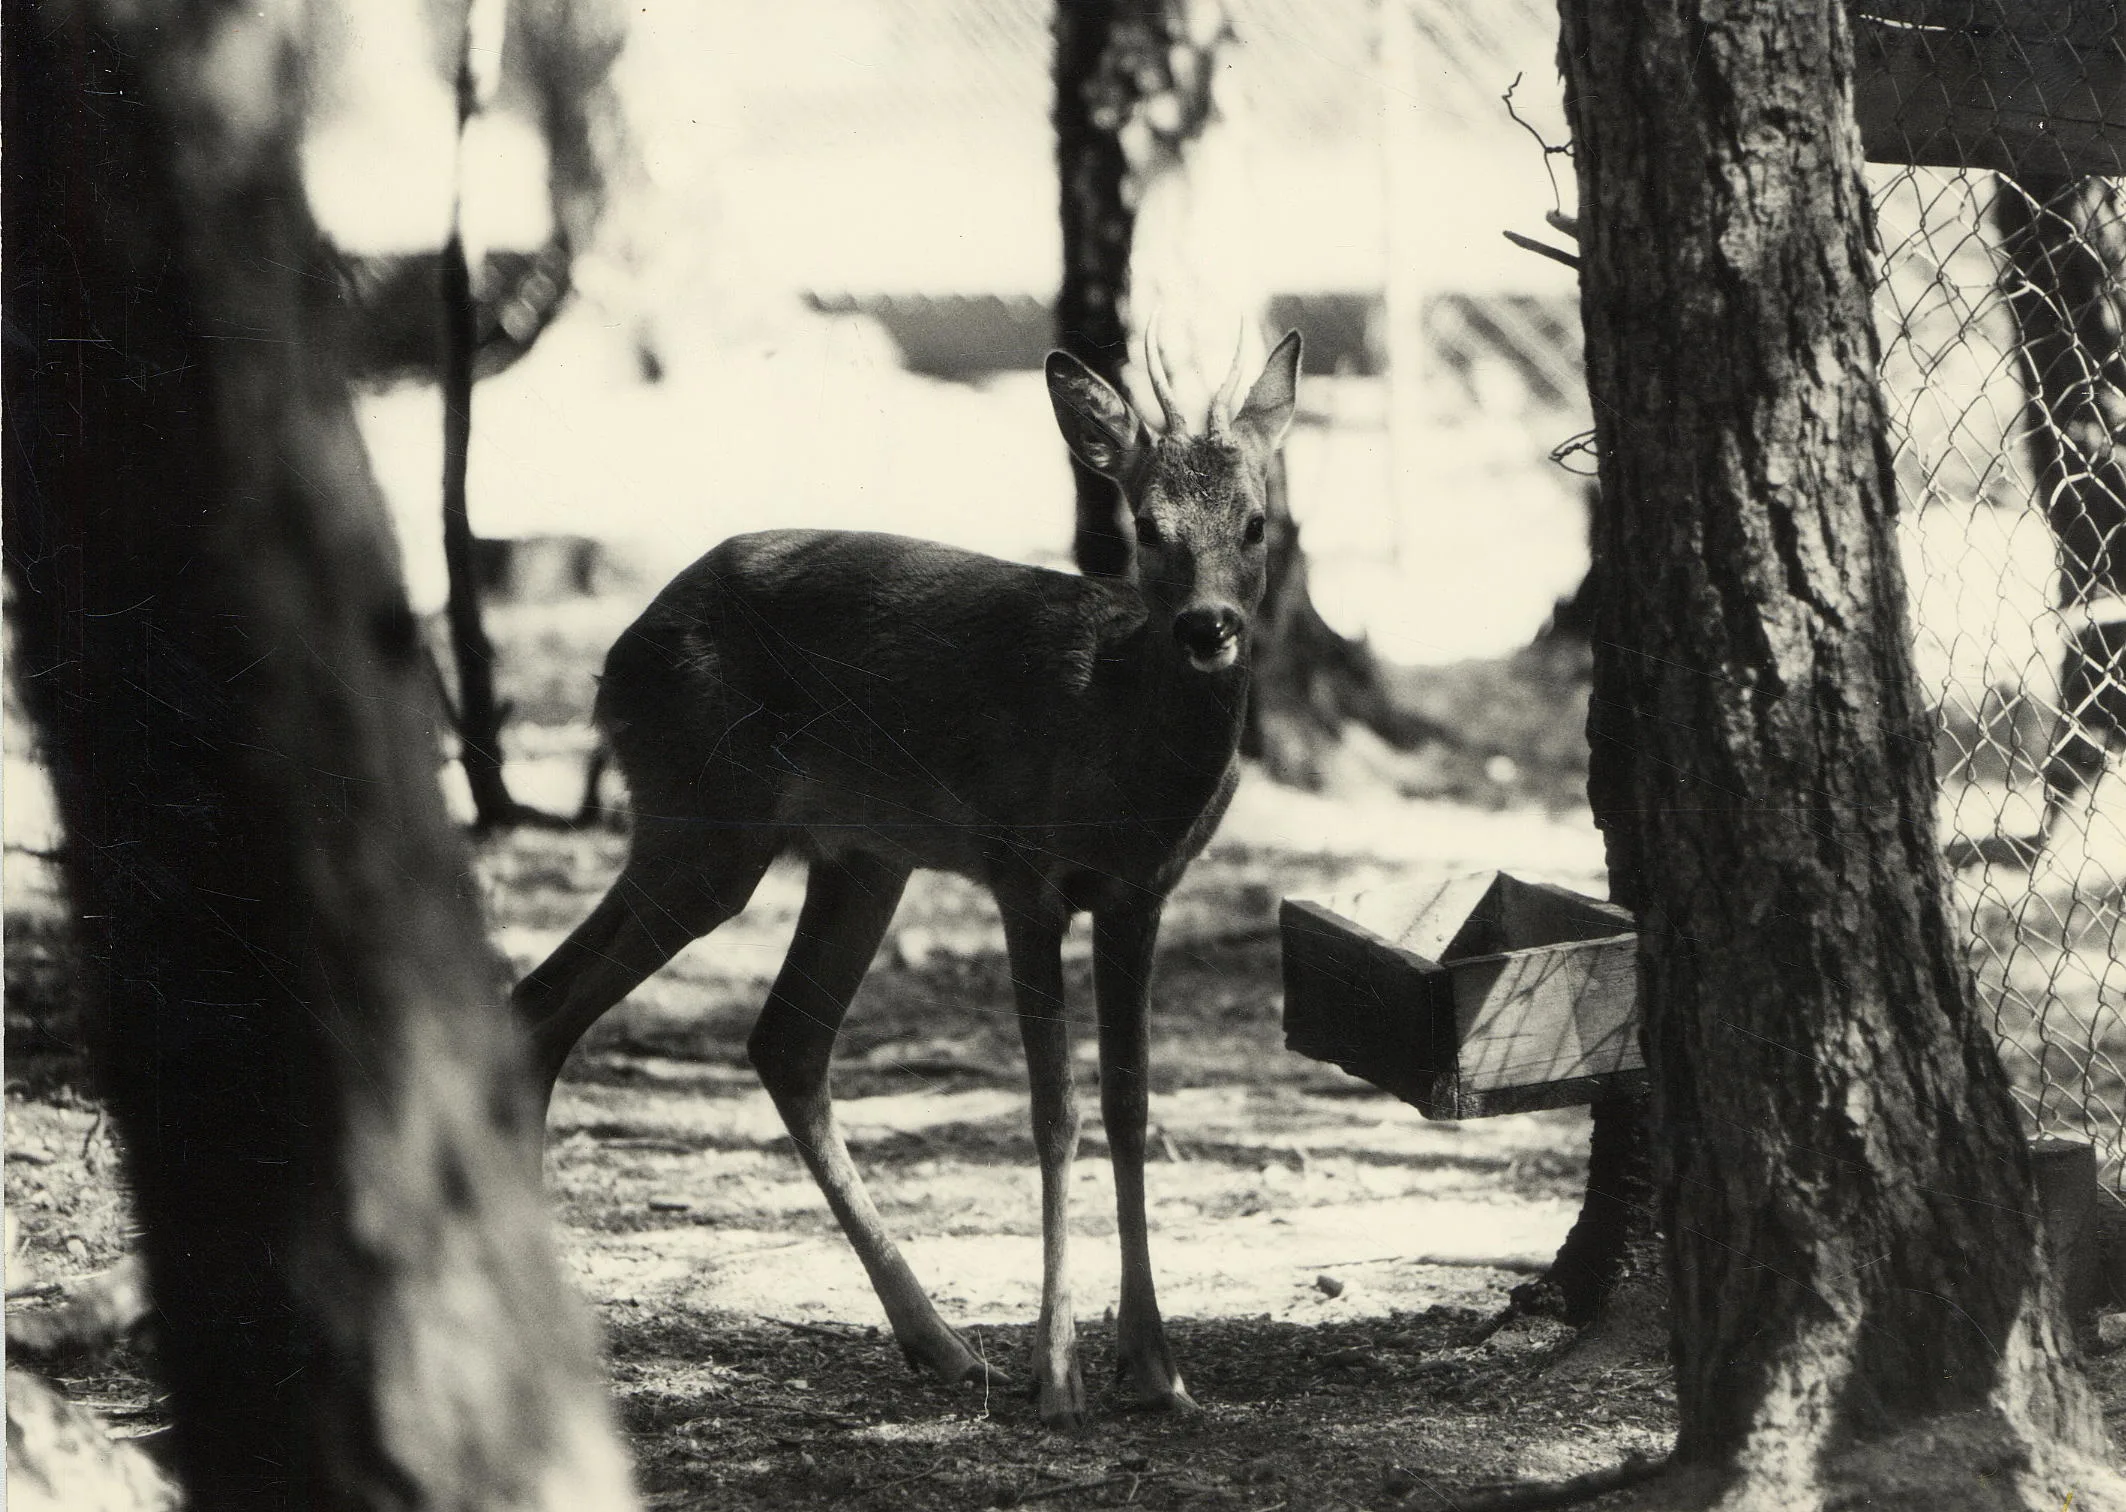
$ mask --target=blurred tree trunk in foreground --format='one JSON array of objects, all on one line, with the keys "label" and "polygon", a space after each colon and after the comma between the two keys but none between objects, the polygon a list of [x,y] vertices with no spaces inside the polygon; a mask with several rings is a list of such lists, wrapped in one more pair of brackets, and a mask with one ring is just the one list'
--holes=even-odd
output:
[{"label": "blurred tree trunk in foreground", "polygon": [[[2118,439],[2126,434],[2126,211],[2115,183],[2101,178],[2074,179],[2025,173],[2020,184],[2004,178],[1998,184],[1993,208],[2007,266],[2004,282],[2016,327],[2018,367],[2026,392],[2024,427],[2038,497],[2057,545],[2060,566],[2059,603],[2070,611],[2126,595],[2126,463]],[[2114,605],[2068,635],[2060,670],[2061,725],[2045,768],[2045,835],[2050,835],[2063,807],[2100,775],[2109,749],[2126,731],[2126,611]]]},{"label": "blurred tree trunk in foreground", "polygon": [[[1235,33],[1223,0],[1055,0],[1054,114],[1060,182],[1064,275],[1056,307],[1056,341],[1125,393],[1133,321],[1145,314],[1131,297],[1140,216],[1153,194],[1186,197],[1203,171],[1206,150],[1227,128],[1217,86]],[[1323,759],[1349,720],[1363,723],[1395,745],[1410,746],[1441,733],[1436,724],[1396,708],[1369,648],[1336,633],[1319,615],[1308,591],[1306,563],[1279,460],[1269,487],[1268,587],[1255,623],[1250,702],[1242,749],[1278,780],[1314,788],[1323,780]],[[1116,487],[1072,460],[1078,506],[1073,556],[1087,575],[1118,576],[1131,571],[1135,542]],[[1163,282],[1170,331],[1202,331],[1207,309],[1235,301],[1186,284],[1244,258],[1259,228],[1230,213],[1205,228],[1221,242],[1213,257],[1181,250]],[[1207,343],[1194,342],[1177,355],[1176,379],[1215,386],[1225,369],[1207,370]],[[1246,319],[1259,322],[1267,289],[1246,289]],[[1178,220],[1192,213],[1185,205],[1168,216]]]},{"label": "blurred tree trunk in foreground", "polygon": [[7,309],[5,540],[21,681],[50,762],[97,1010],[96,1066],[121,1137],[155,1303],[180,1474],[194,1505],[219,1508],[619,1508],[633,1505],[583,1315],[556,1262],[536,1173],[537,1131],[464,852],[436,789],[432,690],[338,365],[331,284],[297,173],[300,9],[176,4],[43,6],[14,0],[5,7]]},{"label": "blurred tree trunk in foreground", "polygon": [[1959,960],[1935,838],[1930,726],[1911,668],[1872,320],[1868,212],[1850,103],[1853,49],[1842,6],[1728,7],[1567,0],[1562,53],[1580,184],[1583,313],[1602,479],[1596,530],[1603,581],[1593,697],[1616,710],[1616,743],[1595,750],[1612,861],[1639,891],[1642,989],[1671,1277],[1680,1423],[1676,1479],[1656,1494],[1739,1507],[1818,1506],[1828,1497],[1903,1507],[2126,1506],[2126,1485],[2104,1468],[2105,1430],[2074,1364],[2039,1239],[2029,1164],[2000,1062]]}]

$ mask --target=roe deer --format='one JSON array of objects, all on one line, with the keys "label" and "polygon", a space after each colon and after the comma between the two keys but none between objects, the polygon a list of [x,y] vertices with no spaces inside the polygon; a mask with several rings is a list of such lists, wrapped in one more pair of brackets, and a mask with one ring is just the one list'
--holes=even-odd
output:
[{"label": "roe deer", "polygon": [[572,1046],[600,1016],[685,945],[738,914],[777,855],[793,851],[810,861],[809,885],[789,953],[747,1044],[752,1063],[870,1278],[906,1356],[947,1381],[1002,1381],[940,1317],[885,1230],[840,1134],[830,1101],[829,1066],[837,1031],[916,866],[956,872],[986,884],[1000,909],[1029,1076],[1042,1186],[1045,1276],[1033,1367],[1042,1422],[1076,1427],[1086,1412],[1066,1263],[1069,1174],[1078,1136],[1059,947],[1072,914],[1093,914],[1101,1105],[1114,1169],[1122,1261],[1117,1374],[1138,1406],[1194,1408],[1165,1340],[1150,1267],[1144,1207],[1148,987],[1163,902],[1220,820],[1236,785],[1252,614],[1265,590],[1265,476],[1293,414],[1301,339],[1289,332],[1236,412],[1239,353],[1199,435],[1191,434],[1154,341],[1146,349],[1165,432],[1156,437],[1117,391],[1066,353],[1047,358],[1046,382],[1062,433],[1079,459],[1119,485],[1135,523],[1135,566],[1126,579],[1081,578],[884,533],[779,530],[731,538],[675,578],[610,651],[595,711],[633,796],[634,829],[627,866],[589,917],[516,991],[548,1094]]}]

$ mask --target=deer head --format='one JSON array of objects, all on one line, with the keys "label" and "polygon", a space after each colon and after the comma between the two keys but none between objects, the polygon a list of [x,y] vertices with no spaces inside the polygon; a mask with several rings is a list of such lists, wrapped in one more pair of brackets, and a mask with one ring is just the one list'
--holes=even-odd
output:
[{"label": "deer head", "polygon": [[1302,342],[1296,329],[1279,342],[1236,413],[1234,406],[1242,376],[1240,348],[1199,433],[1194,433],[1175,397],[1155,332],[1146,337],[1146,367],[1165,425],[1156,436],[1123,396],[1076,359],[1058,350],[1046,359],[1047,384],[1062,435],[1081,463],[1120,486],[1133,523],[1136,542],[1134,581],[1190,668],[1208,674],[1240,664],[1247,646],[1249,620],[1265,590],[1266,476],[1293,416]]}]

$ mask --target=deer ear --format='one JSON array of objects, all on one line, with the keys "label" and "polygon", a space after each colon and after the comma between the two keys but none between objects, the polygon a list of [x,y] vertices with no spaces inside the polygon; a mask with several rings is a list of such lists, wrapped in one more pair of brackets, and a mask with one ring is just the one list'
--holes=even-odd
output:
[{"label": "deer ear", "polygon": [[1233,432],[1265,455],[1274,453],[1282,443],[1296,408],[1296,387],[1302,355],[1302,339],[1297,329],[1289,331],[1269,356],[1265,368],[1252,387],[1241,410],[1232,423]]},{"label": "deer ear", "polygon": [[1049,354],[1045,366],[1047,385],[1059,427],[1073,454],[1088,468],[1120,483],[1131,471],[1149,443],[1147,428],[1128,403],[1110,385],[1070,354],[1057,350]]}]

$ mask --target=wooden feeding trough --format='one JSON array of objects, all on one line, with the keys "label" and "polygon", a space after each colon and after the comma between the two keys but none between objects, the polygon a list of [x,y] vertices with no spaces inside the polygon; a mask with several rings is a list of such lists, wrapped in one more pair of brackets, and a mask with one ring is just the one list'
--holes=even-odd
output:
[{"label": "wooden feeding trough", "polygon": [[[1313,900],[1286,899],[1281,911],[1286,1043],[1290,1050],[1339,1067],[1409,1102],[1428,1118],[1459,1119],[1561,1107],[1647,1087],[1639,1038],[1634,921],[1625,911],[1561,888],[1487,871],[1425,886],[1380,889]],[[2075,1326],[2093,1331],[2100,1306],[2126,1307],[2126,1203],[2099,1188],[2094,1152],[2086,1143],[2039,1138],[2030,1145],[2045,1233]]]},{"label": "wooden feeding trough", "polygon": [[1636,938],[1628,912],[1567,890],[1488,871],[1429,886],[1381,889],[1315,900],[1287,899],[1280,910],[1287,1048],[1336,1065],[1404,1099],[1432,1118],[1457,1119],[1566,1106],[1646,1085],[1637,1027]]}]

